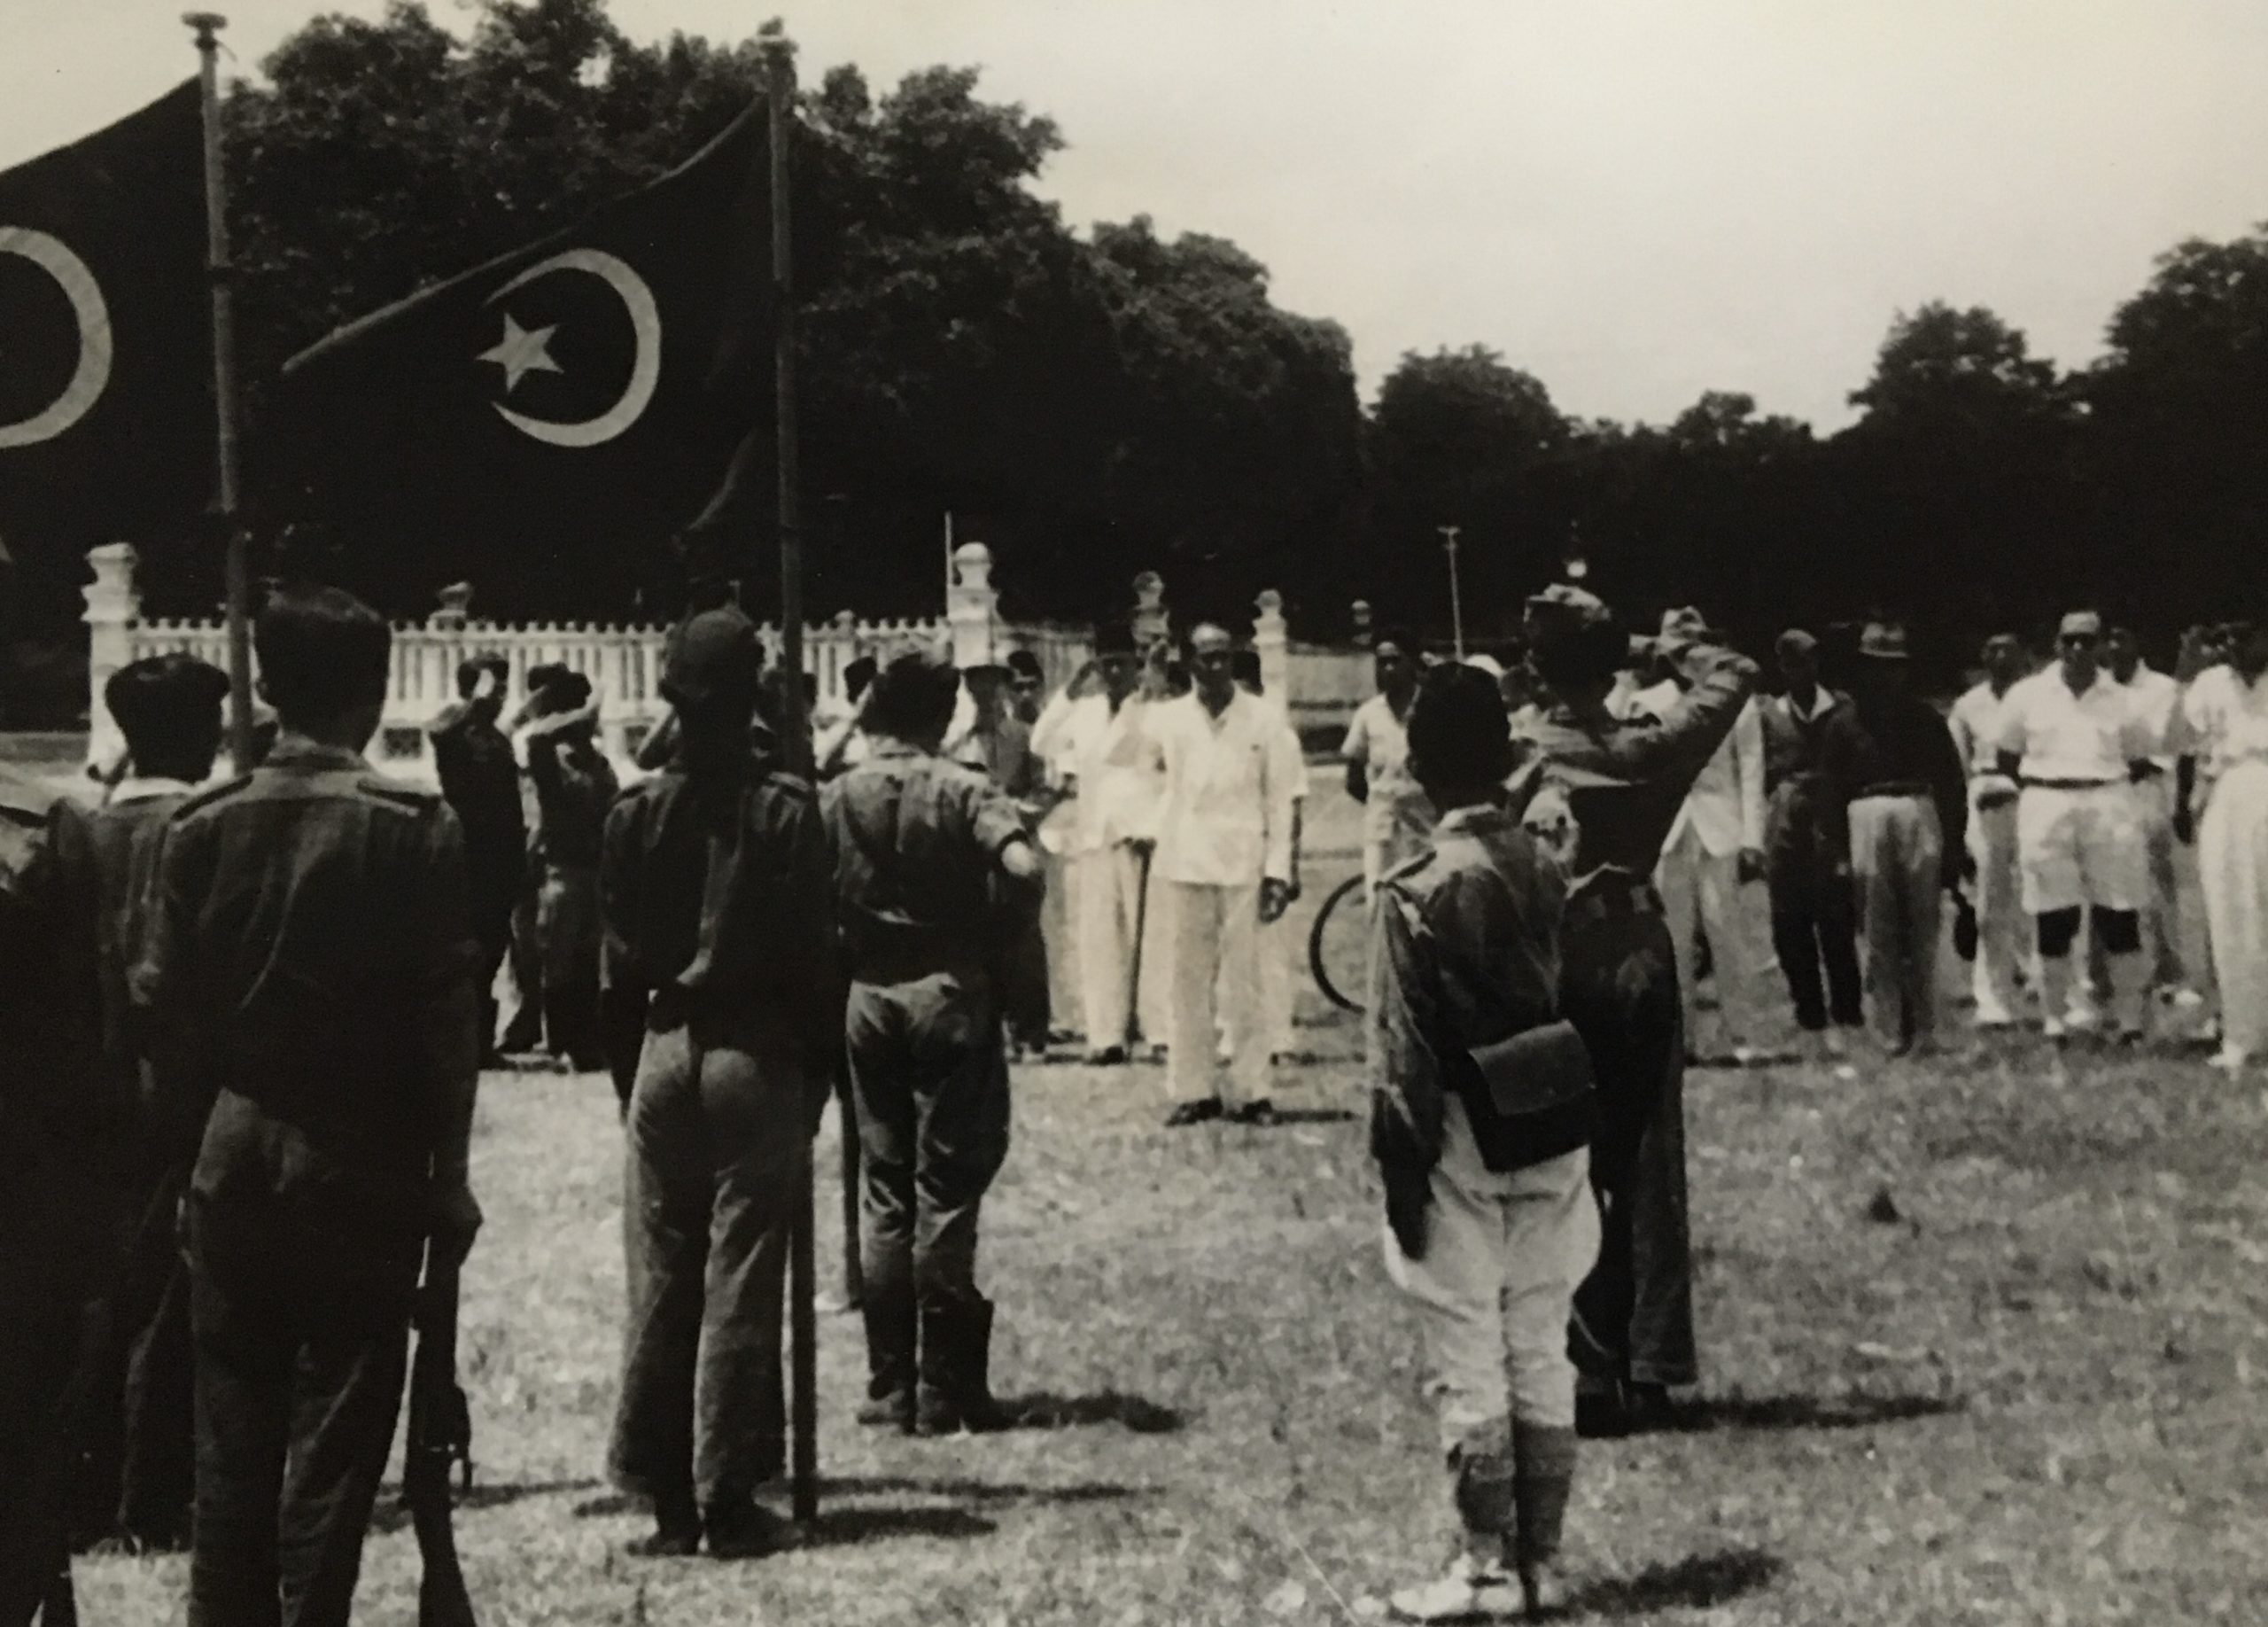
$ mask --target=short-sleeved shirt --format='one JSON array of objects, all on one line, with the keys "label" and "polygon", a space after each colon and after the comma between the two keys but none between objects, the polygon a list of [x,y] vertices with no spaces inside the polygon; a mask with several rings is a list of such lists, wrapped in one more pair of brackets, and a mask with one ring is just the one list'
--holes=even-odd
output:
[{"label": "short-sleeved shirt", "polygon": [[[260,770],[185,802],[167,829],[151,927],[132,985],[147,1015],[159,1092],[168,1098],[226,1088],[299,1133],[321,1160],[270,1166],[265,1148],[240,1148],[249,1164],[211,1172],[337,1190],[337,1170],[384,1177],[396,1197],[421,1181],[449,1104],[476,1062],[473,988],[479,955],[471,936],[462,836],[455,816],[439,797],[381,775],[358,754],[285,734]],[[208,1133],[205,1163],[225,1156]]]},{"label": "short-sleeved shirt", "polygon": [[2020,774],[2028,780],[2106,783],[2127,782],[2131,763],[2151,755],[2151,740],[2127,690],[2102,670],[2098,672],[2085,690],[2074,693],[2058,666],[2018,681],[2005,697],[1996,750],[2021,759]]},{"label": "short-sleeved shirt", "polygon": [[1977,684],[1961,696],[1951,709],[1948,722],[1968,778],[1999,775],[1998,751],[2006,707],[2006,694],[1996,694],[1989,681]]},{"label": "short-sleeved shirt", "polygon": [[1430,801],[1410,773],[1406,720],[1396,715],[1387,697],[1380,693],[1362,704],[1353,717],[1340,753],[1347,764],[1363,766],[1369,784],[1363,813],[1363,840],[1392,855],[1394,863],[1414,851],[1435,823],[1435,813]]},{"label": "short-sleeved shirt", "polygon": [[2268,761],[2268,673],[2249,682],[2232,666],[2224,665],[2207,669],[2190,686],[2177,713],[2170,743],[2176,754],[2199,757],[2208,777],[2217,779],[2241,761]]},{"label": "short-sleeved shirt", "polygon": [[1290,881],[1293,788],[1305,771],[1280,708],[1239,689],[1217,715],[1193,693],[1157,707],[1151,726],[1165,769],[1164,803],[1155,871],[1164,880],[1183,884],[1223,886],[1257,885],[1264,879]]},{"label": "short-sleeved shirt", "polygon": [[837,916],[854,967],[880,950],[895,953],[910,946],[945,959],[981,959],[984,953],[998,856],[1012,842],[1029,836],[1022,812],[981,774],[884,736],[866,761],[827,784],[822,795],[822,809],[834,854]]},{"label": "short-sleeved shirt", "polygon": [[595,868],[600,861],[606,816],[619,791],[618,779],[610,760],[586,738],[566,739],[538,729],[528,740],[529,767],[539,808],[541,855],[546,865],[583,868]]},{"label": "short-sleeved shirt", "polygon": [[2149,758],[2163,769],[2170,769],[2173,764],[2169,744],[2176,714],[2181,704],[2181,687],[2173,677],[2140,664],[2132,676],[2123,684],[2149,744]]}]

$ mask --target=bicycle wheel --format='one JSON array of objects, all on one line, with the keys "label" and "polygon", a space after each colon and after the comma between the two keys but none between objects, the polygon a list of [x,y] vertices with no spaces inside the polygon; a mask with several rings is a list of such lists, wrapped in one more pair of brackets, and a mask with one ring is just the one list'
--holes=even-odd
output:
[{"label": "bicycle wheel", "polygon": [[1311,928],[1309,946],[1310,968],[1318,989],[1330,1002],[1346,1010],[1358,1012],[1363,1008],[1360,995],[1367,987],[1369,942],[1367,899],[1362,875],[1356,874],[1340,884],[1324,900]]}]

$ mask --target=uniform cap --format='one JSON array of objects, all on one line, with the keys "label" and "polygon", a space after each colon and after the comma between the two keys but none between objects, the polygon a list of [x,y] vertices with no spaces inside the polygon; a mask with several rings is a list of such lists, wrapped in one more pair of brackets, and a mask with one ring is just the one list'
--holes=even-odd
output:
[{"label": "uniform cap", "polygon": [[665,644],[661,692],[675,705],[697,707],[720,697],[753,697],[764,666],[763,650],[754,623],[734,604],[702,611],[679,624]]},{"label": "uniform cap", "polygon": [[1553,583],[1529,597],[1526,603],[1530,611],[1570,618],[1579,626],[1605,626],[1612,620],[1612,613],[1605,603],[1587,590],[1565,583]]},{"label": "uniform cap", "polygon": [[1781,634],[1775,642],[1775,652],[1783,659],[1798,658],[1815,653],[1819,647],[1817,639],[1806,630],[1792,627]]},{"label": "uniform cap", "polygon": [[2101,637],[2104,629],[2101,617],[2094,611],[2074,611],[2065,615],[2059,625],[2058,637]]},{"label": "uniform cap", "polygon": [[1858,653],[1863,658],[1876,660],[1901,662],[1910,658],[1907,634],[1903,627],[1893,623],[1874,622],[1867,625],[1861,634]]}]

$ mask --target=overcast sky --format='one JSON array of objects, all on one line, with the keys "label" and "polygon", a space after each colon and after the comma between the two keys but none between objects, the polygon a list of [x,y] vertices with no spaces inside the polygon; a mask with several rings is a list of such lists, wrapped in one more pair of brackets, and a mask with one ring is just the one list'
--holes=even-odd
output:
[{"label": "overcast sky", "polygon": [[[1043,183],[1076,226],[1146,212],[1164,229],[1229,236],[1270,266],[1279,302],[1347,326],[1367,393],[1403,351],[1480,341],[1541,376],[1565,410],[1660,421],[1711,387],[1751,392],[1766,409],[1839,424],[1893,313],[1933,298],[1991,305],[2066,365],[2093,357],[2111,309],[2147,278],[2154,256],[2186,236],[2230,237],[2268,217],[2268,6],[2258,0],[818,0],[786,12],[805,77],[854,61],[880,86],[936,61],[981,66],[983,92],[1054,116],[1070,142]],[[176,0],[5,0],[10,43],[0,61],[0,167],[127,113],[194,67]],[[613,0],[631,34],[746,35],[767,12],[760,0]],[[227,0],[229,43],[248,66],[316,12],[378,12],[383,0]],[[457,0],[432,0],[437,17],[462,20]]]}]

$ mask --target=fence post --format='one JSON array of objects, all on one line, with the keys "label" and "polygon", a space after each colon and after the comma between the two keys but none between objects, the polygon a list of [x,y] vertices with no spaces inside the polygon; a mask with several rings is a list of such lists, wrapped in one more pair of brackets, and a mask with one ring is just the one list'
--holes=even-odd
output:
[{"label": "fence post", "polygon": [[1257,613],[1254,625],[1253,645],[1259,660],[1264,692],[1289,716],[1293,701],[1289,692],[1288,634],[1279,592],[1270,588],[1261,593],[1256,599]]},{"label": "fence post", "polygon": [[953,555],[954,580],[948,595],[947,618],[956,666],[963,669],[995,661],[995,626],[998,594],[990,582],[993,562],[990,550],[979,541],[963,544]]},{"label": "fence post", "polygon": [[124,750],[123,736],[108,710],[105,690],[109,679],[134,659],[134,630],[139,619],[140,598],[135,577],[139,556],[130,544],[121,541],[96,547],[87,555],[95,580],[82,589],[86,607],[82,618],[89,628],[89,762],[109,761]]}]

